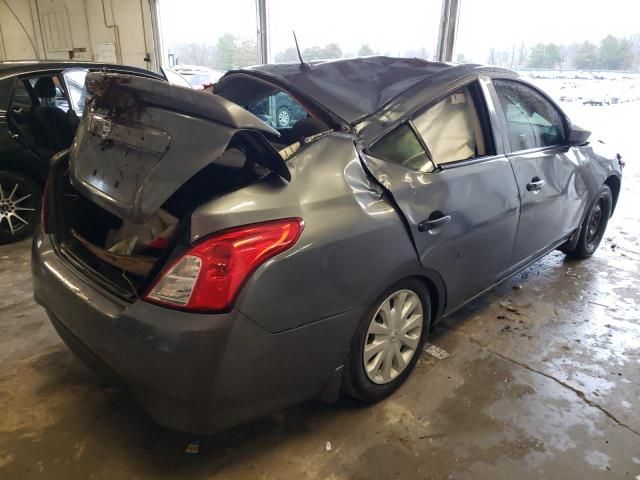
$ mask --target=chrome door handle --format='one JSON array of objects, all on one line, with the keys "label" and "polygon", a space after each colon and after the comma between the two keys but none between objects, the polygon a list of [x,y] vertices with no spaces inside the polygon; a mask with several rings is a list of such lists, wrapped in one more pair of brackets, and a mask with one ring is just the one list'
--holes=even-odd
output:
[{"label": "chrome door handle", "polygon": [[540,179],[539,177],[533,177],[530,183],[527,184],[526,187],[528,191],[534,191],[532,192],[540,191],[543,187],[545,185],[545,181]]},{"label": "chrome door handle", "polygon": [[444,215],[437,218],[425,220],[419,224],[418,228],[420,232],[430,231],[447,223],[451,220],[451,215]]}]

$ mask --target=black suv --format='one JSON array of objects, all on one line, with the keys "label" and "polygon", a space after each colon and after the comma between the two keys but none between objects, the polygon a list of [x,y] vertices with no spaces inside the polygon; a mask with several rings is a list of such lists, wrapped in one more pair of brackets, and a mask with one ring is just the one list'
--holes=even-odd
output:
[{"label": "black suv", "polygon": [[88,71],[109,71],[165,79],[160,75],[140,68],[106,64],[68,61],[54,62],[26,61],[0,62],[0,245],[29,237],[38,223],[41,197],[48,171],[49,160],[53,154],[70,146],[75,135],[75,131],[83,112],[85,99],[84,79]]}]

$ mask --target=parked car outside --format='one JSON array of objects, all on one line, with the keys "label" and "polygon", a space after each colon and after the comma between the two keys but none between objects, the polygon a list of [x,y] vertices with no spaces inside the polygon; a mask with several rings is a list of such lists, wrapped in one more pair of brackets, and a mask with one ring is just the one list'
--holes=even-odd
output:
[{"label": "parked car outside", "polygon": [[160,75],[133,67],[95,63],[64,61],[54,62],[32,61],[0,61],[0,245],[27,238],[32,233],[38,223],[42,191],[48,171],[48,162],[53,154],[70,146],[84,108],[84,78],[89,71],[109,71],[160,79]]},{"label": "parked car outside", "polygon": [[[53,158],[42,223],[33,243],[34,294],[67,344],[83,358],[128,386],[155,421],[172,428],[192,432],[211,432],[313,397],[334,401],[341,393],[370,403],[388,397],[409,377],[433,326],[476,297],[556,248],[575,258],[589,258],[599,246],[621,190],[621,157],[579,127],[543,92],[507,69],[383,57],[371,57],[304,64],[267,65],[227,72],[215,86],[215,95],[168,87],[159,80],[94,72],[87,77],[90,111],[83,118],[73,148]],[[272,127],[244,108],[283,92],[308,113],[290,128]]]},{"label": "parked car outside", "polygon": [[290,96],[283,92],[279,92],[274,95],[251,104],[243,105],[247,110],[272,126],[276,128],[290,128],[300,119],[307,117],[307,112]]},{"label": "parked car outside", "polygon": [[207,67],[196,65],[180,65],[180,64],[173,67],[173,71],[177,72],[189,82],[193,88],[201,90],[208,85],[215,84],[224,73],[223,71],[215,70]]}]

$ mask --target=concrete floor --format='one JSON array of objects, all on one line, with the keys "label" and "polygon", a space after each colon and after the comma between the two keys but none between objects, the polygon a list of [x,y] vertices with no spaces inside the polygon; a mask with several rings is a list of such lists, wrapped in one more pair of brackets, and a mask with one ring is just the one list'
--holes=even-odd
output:
[{"label": "concrete floor", "polygon": [[[572,262],[556,251],[459,313],[435,330],[430,341],[451,354],[440,361],[424,353],[410,379],[394,396],[374,406],[364,407],[348,402],[333,406],[308,403],[212,436],[196,438],[164,430],[148,419],[129,396],[100,386],[100,380],[65,348],[31,297],[28,242],[0,248],[0,478],[131,479],[179,478],[268,479],[385,479],[389,478],[474,479],[640,479],[640,314],[640,169],[633,164],[634,136],[611,126],[610,134],[628,149],[622,201],[598,253],[588,261]],[[185,454],[186,446],[198,440],[199,454]],[[615,114],[619,105],[594,111]]]}]

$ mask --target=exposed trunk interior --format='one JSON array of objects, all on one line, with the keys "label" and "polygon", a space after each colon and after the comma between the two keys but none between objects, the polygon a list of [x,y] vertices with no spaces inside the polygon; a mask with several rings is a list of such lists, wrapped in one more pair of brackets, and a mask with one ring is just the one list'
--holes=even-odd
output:
[{"label": "exposed trunk interior", "polygon": [[[139,246],[134,253],[110,254],[110,237],[119,231],[127,237],[126,221],[109,212],[80,193],[70,182],[68,170],[62,170],[50,195],[55,195],[58,203],[65,206],[56,210],[55,240],[60,252],[71,262],[115,294],[126,299],[135,299],[168,260],[175,249],[188,245],[188,231],[190,216],[194,209],[211,199],[251,184],[269,174],[269,170],[256,164],[251,155],[245,155],[250,149],[241,144],[233,145],[216,163],[211,163],[183,184],[161,207],[162,211],[176,218],[178,223],[162,245]],[[132,264],[139,268],[131,268]]]}]

